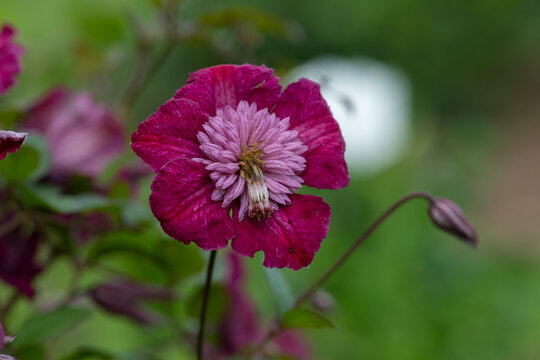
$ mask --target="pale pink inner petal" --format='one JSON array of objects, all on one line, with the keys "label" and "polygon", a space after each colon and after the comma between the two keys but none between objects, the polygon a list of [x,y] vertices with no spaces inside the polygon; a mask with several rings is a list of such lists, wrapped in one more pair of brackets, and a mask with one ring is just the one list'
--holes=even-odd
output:
[{"label": "pale pink inner petal", "polygon": [[278,209],[278,204],[283,205],[291,204],[288,195],[299,189],[304,180],[298,175],[304,171],[306,161],[302,155],[307,149],[298,136],[298,131],[289,130],[290,123],[288,118],[281,119],[273,114],[269,113],[267,109],[257,110],[257,104],[241,101],[236,109],[227,105],[216,110],[216,116],[211,117],[203,126],[204,131],[199,132],[197,136],[202,151],[208,159],[194,159],[206,165],[216,188],[212,194],[212,201],[222,201],[222,207],[228,207],[239,198],[239,221],[247,215],[258,219],[270,217],[272,213]]}]

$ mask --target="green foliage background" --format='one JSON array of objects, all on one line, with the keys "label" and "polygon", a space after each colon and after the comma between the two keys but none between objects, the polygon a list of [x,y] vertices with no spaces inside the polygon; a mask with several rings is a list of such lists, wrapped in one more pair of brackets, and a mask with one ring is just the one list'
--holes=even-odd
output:
[{"label": "green foliage background", "polygon": [[[324,287],[336,299],[336,310],[328,315],[337,328],[307,330],[316,359],[471,359],[536,359],[540,357],[540,268],[537,256],[524,257],[504,247],[482,215],[482,203],[498,160],[494,151],[504,138],[503,128],[509,120],[499,114],[519,98],[522,85],[539,78],[540,42],[540,2],[532,0],[460,0],[451,2],[419,0],[184,1],[179,13],[186,28],[202,22],[206,28],[177,47],[141,94],[130,113],[129,125],[132,129],[184,84],[188,72],[218,63],[251,61],[274,67],[278,74],[319,54],[361,55],[379,59],[403,69],[412,81],[414,99],[413,138],[402,162],[371,178],[354,177],[349,188],[339,191],[316,191],[328,201],[334,210],[329,234],[311,267],[298,272],[282,270],[295,293],[299,293],[338,257],[372,220],[398,197],[411,190],[422,189],[456,200],[479,228],[480,248],[474,251],[430,226],[423,202],[412,203],[389,220]],[[130,17],[137,17],[152,41],[164,41],[152,32],[158,25],[154,15],[159,6],[149,0],[47,0],[5,0],[0,3],[0,21],[7,20],[19,28],[19,42],[25,45],[27,52],[19,84],[2,101],[19,108],[55,84],[90,90],[100,100],[115,105],[132,69],[137,48]],[[166,336],[158,330],[141,329],[120,318],[94,313],[89,321],[55,341],[56,354],[64,355],[81,346],[101,349],[131,359],[143,359],[140,349]],[[280,309],[267,285],[261,254],[248,262],[250,288],[263,313],[270,316]],[[111,254],[107,265],[131,270],[135,276],[162,283],[161,274],[154,266]],[[38,289],[60,290],[69,284],[70,263],[60,261],[37,280]],[[123,234],[132,242],[152,248],[152,242],[167,241],[151,227],[145,234]],[[163,349],[147,358],[168,359],[191,358],[187,348]],[[30,303],[21,302],[10,320],[16,330],[31,310]],[[197,272],[202,263],[195,247],[188,247],[192,257],[181,256]],[[186,294],[201,280],[196,277],[184,283]],[[180,310],[172,309],[181,321],[192,321]],[[100,277],[97,272],[80,280],[91,283]],[[0,298],[6,298],[7,287],[0,283]],[[147,194],[143,194],[140,201],[143,214]],[[257,32],[256,40],[241,36]]]}]

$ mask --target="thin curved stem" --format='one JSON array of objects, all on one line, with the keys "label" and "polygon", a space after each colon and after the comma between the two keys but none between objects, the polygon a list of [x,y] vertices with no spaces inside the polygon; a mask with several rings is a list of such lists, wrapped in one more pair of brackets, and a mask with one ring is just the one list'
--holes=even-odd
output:
[{"label": "thin curved stem", "polygon": [[197,360],[203,360],[203,346],[204,334],[206,318],[208,301],[209,301],[211,285],[212,281],[212,277],[217,250],[211,251],[211,252],[207,270],[206,278],[203,295],[201,311],[200,318],[199,330],[197,340]]},{"label": "thin curved stem", "polygon": [[292,308],[297,308],[308,299],[353,253],[359,245],[363,243],[379,226],[383,222],[396,210],[411,199],[418,198],[424,198],[430,202],[434,200],[433,196],[425,192],[413,192],[406,195],[399,199],[382,214],[364,232],[343,254],[322,276],[301,295],[297,299]]},{"label": "thin curved stem", "polygon": [[[313,293],[350,257],[360,244],[364,242],[388,217],[404,204],[410,200],[416,198],[423,198],[430,202],[434,201],[434,197],[428,193],[419,191],[410,193],[399,199],[392,205],[373,222],[360,236],[325,273],[297,298],[292,307],[292,309],[297,308],[310,298]],[[265,337],[252,351],[246,358],[250,359],[255,355],[264,349],[267,343],[282,331],[280,321],[277,321],[275,327],[269,331]]]}]

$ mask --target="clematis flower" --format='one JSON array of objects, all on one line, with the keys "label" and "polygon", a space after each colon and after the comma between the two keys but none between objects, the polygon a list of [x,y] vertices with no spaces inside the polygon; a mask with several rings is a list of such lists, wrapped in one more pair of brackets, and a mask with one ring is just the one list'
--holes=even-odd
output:
[{"label": "clematis flower", "polygon": [[[245,286],[245,275],[241,260],[237,254],[230,252],[227,257],[226,266],[228,272],[225,284],[229,299],[228,308],[218,327],[217,334],[217,344],[208,347],[205,352],[207,360],[216,360],[227,359],[234,355],[238,355],[243,351],[258,344],[264,337],[267,332],[264,327],[253,303],[246,293]],[[305,340],[296,332],[289,330],[280,333],[265,347],[272,355],[280,358],[309,359],[310,355],[309,347]]]},{"label": "clematis flower", "polygon": [[338,189],[348,185],[349,175],[343,155],[345,145],[338,125],[321,95],[319,85],[305,78],[290,84],[283,92],[273,71],[265,66],[243,65],[221,65],[200,70],[190,75],[186,85],[141,124],[132,136],[132,147],[135,153],[151,166],[157,174],[152,185],[150,206],[165,232],[174,238],[187,244],[193,241],[206,251],[226,247],[231,238],[232,248],[240,254],[252,257],[258,250],[265,253],[264,265],[268,267],[288,267],[296,270],[309,265],[327,234],[331,211],[329,205],[320,197],[296,194],[303,184],[319,188]]},{"label": "clematis flower", "polygon": [[63,89],[56,89],[51,91],[30,108],[25,115],[24,128],[42,134],[48,143],[51,153],[51,176],[57,178],[64,178],[73,174],[77,174],[94,177],[100,174],[111,160],[123,151],[123,129],[121,125],[108,108],[95,102],[88,93],[72,93]]},{"label": "clematis flower", "polygon": [[4,24],[0,32],[0,94],[5,93],[15,82],[15,77],[22,69],[20,58],[24,52],[24,50],[20,45],[13,43],[13,37],[17,34],[14,28],[8,25]]},{"label": "clematis flower", "polygon": [[19,150],[23,144],[28,134],[26,133],[20,133],[9,131],[0,130],[0,160],[4,159],[8,153],[13,153]]},{"label": "clematis flower", "polygon": [[30,298],[33,297],[35,292],[32,284],[33,278],[41,272],[41,267],[35,263],[35,258],[37,254],[38,244],[38,236],[33,230],[26,226],[19,226],[13,215],[5,216],[0,225],[6,232],[0,236],[0,278],[5,282],[13,286],[21,293]]}]

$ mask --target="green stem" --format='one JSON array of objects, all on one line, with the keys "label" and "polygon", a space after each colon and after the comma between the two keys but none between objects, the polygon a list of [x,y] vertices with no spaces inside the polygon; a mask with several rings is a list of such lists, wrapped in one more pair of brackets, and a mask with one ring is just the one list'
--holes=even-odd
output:
[{"label": "green stem", "polygon": [[[360,236],[326,272],[306,290],[299,296],[293,305],[292,309],[295,309],[301,306],[305,301],[309,299],[314,292],[349,258],[358,247],[361,244],[392,214],[405,203],[414,198],[424,198],[430,203],[435,199],[431,195],[425,192],[413,192],[404,196],[398,200],[392,205],[371,224]],[[275,327],[269,331],[265,337],[252,351],[246,358],[250,359],[258,353],[263,350],[267,343],[280,333],[282,329],[280,321],[277,321]]]},{"label": "green stem", "polygon": [[210,297],[210,292],[212,280],[212,277],[217,250],[211,252],[207,270],[205,285],[203,295],[201,311],[200,318],[199,330],[197,340],[197,360],[203,360],[203,346],[204,334],[208,302]]}]

